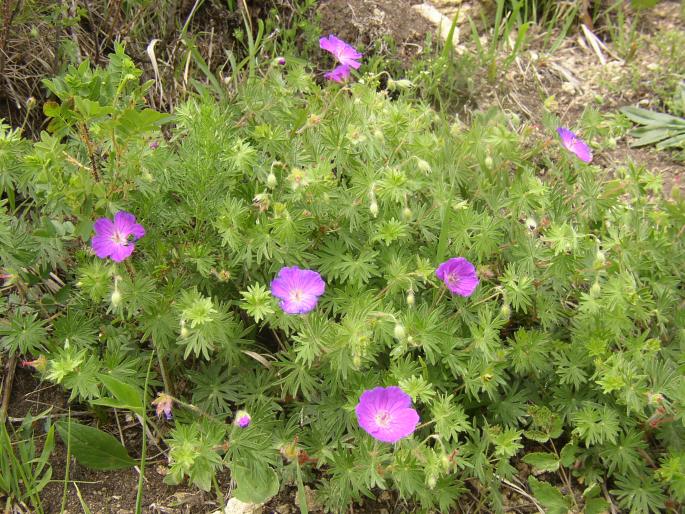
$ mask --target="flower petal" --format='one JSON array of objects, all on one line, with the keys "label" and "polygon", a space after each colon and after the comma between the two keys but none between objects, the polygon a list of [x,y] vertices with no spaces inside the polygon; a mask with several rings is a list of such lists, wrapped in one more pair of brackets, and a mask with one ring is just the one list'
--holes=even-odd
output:
[{"label": "flower petal", "polygon": [[133,243],[129,243],[125,245],[119,245],[115,244],[112,252],[110,256],[113,261],[117,262],[121,262],[127,258],[134,252],[135,246]]},{"label": "flower petal", "polygon": [[111,236],[101,235],[95,235],[91,241],[91,246],[97,257],[103,259],[109,257],[115,250],[117,246],[112,240]]},{"label": "flower petal", "polygon": [[113,221],[107,218],[100,218],[94,222],[93,227],[96,234],[108,236],[113,234],[115,228]]}]

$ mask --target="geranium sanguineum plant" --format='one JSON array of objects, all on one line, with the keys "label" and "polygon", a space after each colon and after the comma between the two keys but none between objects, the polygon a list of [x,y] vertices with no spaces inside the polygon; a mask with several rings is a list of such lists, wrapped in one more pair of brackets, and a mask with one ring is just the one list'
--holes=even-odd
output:
[{"label": "geranium sanguineum plant", "polygon": [[443,281],[449,290],[454,294],[466,297],[471,296],[480,282],[474,265],[466,259],[462,257],[456,258],[452,258],[442,263],[436,270],[436,276]]},{"label": "geranium sanguineum plant", "polygon": [[134,215],[124,211],[119,211],[115,215],[113,220],[106,218],[101,218],[96,221],[93,226],[95,233],[92,239],[92,247],[97,257],[104,259],[108,257],[117,262],[121,262],[130,256],[133,252],[135,248],[134,240],[136,241],[145,235],[145,230],[142,225],[138,224]]},{"label": "geranium sanguineum plant", "polygon": [[320,274],[312,270],[300,269],[298,266],[282,268],[279,272],[277,277],[271,282],[271,293],[281,300],[280,307],[288,314],[303,314],[312,310],[316,307],[319,297],[325,292],[325,284]]},{"label": "geranium sanguineum plant", "polygon": [[388,387],[378,387],[364,392],[361,396],[359,402],[355,408],[355,412],[360,426],[373,437],[381,442],[393,443],[411,435],[415,430],[419,422],[419,415],[412,405],[411,397],[395,385]]},{"label": "geranium sanguineum plant", "polygon": [[572,131],[563,127],[559,127],[557,131],[563,146],[581,160],[587,163],[591,162],[593,157],[589,146]]},{"label": "geranium sanguineum plant", "polygon": [[350,69],[357,69],[362,65],[359,61],[363,55],[350,45],[333,35],[320,38],[320,48],[332,54],[339,63],[339,65],[331,71],[324,74],[325,78],[338,82],[344,82],[350,75]]}]

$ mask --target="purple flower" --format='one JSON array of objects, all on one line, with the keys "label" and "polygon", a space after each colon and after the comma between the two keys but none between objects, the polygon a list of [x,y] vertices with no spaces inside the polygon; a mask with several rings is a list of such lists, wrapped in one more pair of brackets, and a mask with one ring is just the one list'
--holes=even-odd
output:
[{"label": "purple flower", "polygon": [[149,144],[149,148],[153,150],[157,149],[159,146],[159,142],[157,141],[153,141]]},{"label": "purple flower", "polygon": [[156,413],[158,417],[162,417],[162,413],[168,421],[172,418],[173,397],[165,393],[158,393],[157,399],[152,402],[152,405],[156,406]]},{"label": "purple flower", "polygon": [[251,421],[251,416],[245,411],[241,410],[236,413],[234,423],[237,426],[241,428],[245,428],[250,425]]},{"label": "purple flower", "polygon": [[561,139],[562,144],[566,149],[574,154],[584,162],[589,163],[592,161],[592,154],[588,145],[578,137],[575,133],[564,127],[559,127],[557,131]]},{"label": "purple flower", "polygon": [[281,66],[284,66],[286,63],[286,58],[284,57],[279,57],[276,59],[276,63]]},{"label": "purple flower", "polygon": [[362,54],[358,52],[355,48],[333,35],[328,35],[330,36],[320,38],[320,48],[331,53],[341,65],[351,68],[357,69],[362,65],[357,60],[362,58]]},{"label": "purple flower", "polygon": [[466,259],[462,257],[451,258],[439,265],[436,271],[436,276],[443,281],[449,290],[454,294],[466,297],[470,296],[479,284],[479,280],[474,265]]},{"label": "purple flower", "polygon": [[324,74],[324,78],[340,83],[344,82],[350,77],[350,68],[345,65],[339,65],[331,71]]},{"label": "purple flower", "polygon": [[318,301],[318,297],[324,293],[325,287],[325,283],[322,279],[319,273],[311,270],[304,270],[295,266],[282,268],[279,272],[277,277],[271,283],[271,293],[276,297],[281,299],[280,306],[286,314],[303,314],[313,310],[316,306]]},{"label": "purple flower", "polygon": [[419,422],[419,415],[411,406],[411,398],[397,386],[386,387],[378,387],[365,391],[361,396],[359,402],[355,408],[355,412],[360,426],[375,439],[384,442],[393,443],[412,434]]},{"label": "purple flower", "polygon": [[96,221],[93,226],[95,234],[92,239],[92,247],[96,255],[102,259],[109,257],[116,262],[120,262],[126,259],[133,253],[135,246],[133,241],[137,240],[145,235],[145,230],[140,224],[136,223],[136,219],[134,215],[123,211],[116,213],[113,221],[107,218],[101,218]]}]

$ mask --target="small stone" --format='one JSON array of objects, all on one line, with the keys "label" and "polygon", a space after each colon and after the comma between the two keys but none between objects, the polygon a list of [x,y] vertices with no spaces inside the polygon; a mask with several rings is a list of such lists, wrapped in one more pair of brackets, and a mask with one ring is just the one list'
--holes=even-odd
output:
[{"label": "small stone", "polygon": [[[263,510],[264,504],[260,504],[246,503],[241,501],[236,498],[231,498],[227,503],[223,511],[223,514],[262,514]],[[214,514],[221,514],[218,511]]]}]

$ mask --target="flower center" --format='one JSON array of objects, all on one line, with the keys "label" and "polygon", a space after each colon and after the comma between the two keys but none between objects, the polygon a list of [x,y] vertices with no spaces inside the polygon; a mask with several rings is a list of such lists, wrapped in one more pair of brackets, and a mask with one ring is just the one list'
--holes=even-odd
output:
[{"label": "flower center", "polygon": [[290,293],[290,300],[295,303],[297,303],[302,302],[304,294],[302,290],[300,289],[293,289]]},{"label": "flower center", "polygon": [[115,230],[111,238],[111,239],[115,244],[120,245],[126,245],[128,242],[128,238],[124,236],[121,232]]},{"label": "flower center", "polygon": [[447,275],[447,281],[449,285],[454,286],[458,285],[459,281],[459,276],[454,273],[451,273]]},{"label": "flower center", "polygon": [[392,420],[390,413],[386,410],[377,412],[375,417],[375,421],[378,426],[382,428],[388,428]]}]

